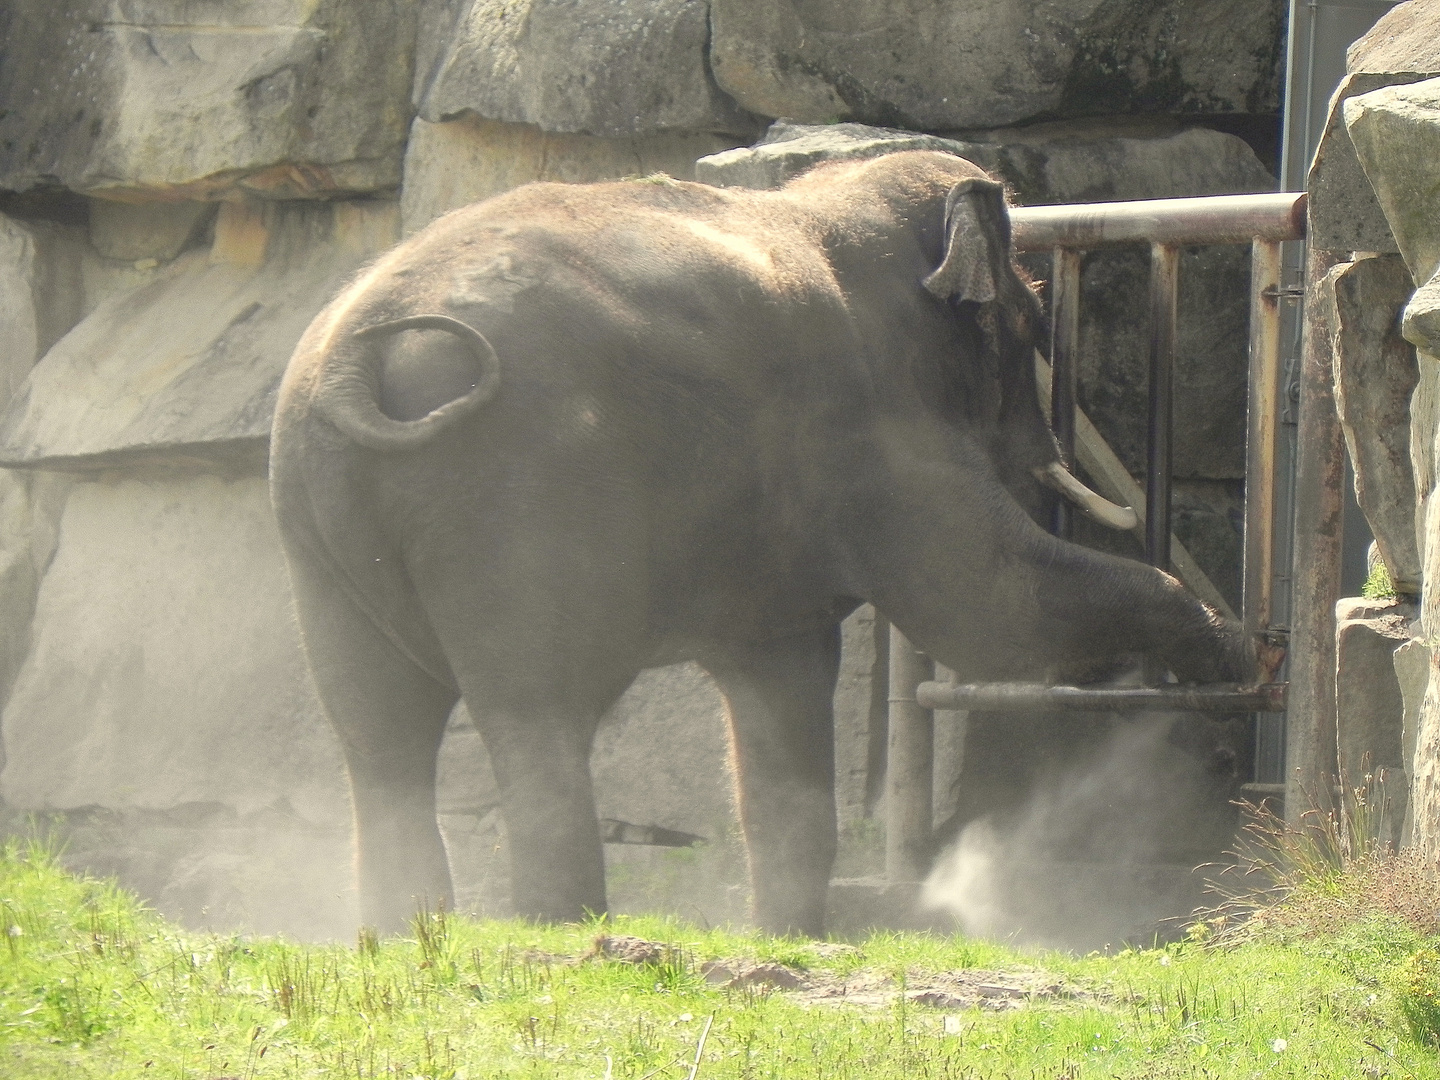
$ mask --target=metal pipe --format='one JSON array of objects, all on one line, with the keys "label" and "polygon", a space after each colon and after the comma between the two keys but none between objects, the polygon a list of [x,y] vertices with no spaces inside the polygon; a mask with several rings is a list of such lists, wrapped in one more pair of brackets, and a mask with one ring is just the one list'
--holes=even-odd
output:
[{"label": "metal pipe", "polygon": [[1274,567],[1275,483],[1281,371],[1279,332],[1279,312],[1281,261],[1280,244],[1276,241],[1256,241],[1252,244],[1248,398],[1243,573],[1243,614],[1245,629],[1252,636],[1269,630],[1272,619],[1272,587]]},{"label": "metal pipe", "polygon": [[1150,564],[1168,572],[1170,568],[1171,502],[1171,481],[1173,438],[1173,384],[1178,288],[1178,247],[1157,243],[1151,247],[1149,412],[1146,501],[1146,558]]},{"label": "metal pipe", "polygon": [[[1082,252],[1067,248],[1056,248],[1053,253],[1053,266],[1051,290],[1051,423],[1063,466],[1073,473],[1075,463],[1078,363],[1080,265]],[[1055,535],[1068,538],[1071,534],[1072,514],[1070,504],[1062,499],[1055,502],[1052,531]]]},{"label": "metal pipe", "polygon": [[933,677],[933,665],[912,646],[897,627],[890,626],[889,671],[889,726],[886,774],[886,875],[893,882],[921,881],[929,871],[931,830],[933,826],[933,712],[916,704],[915,686]]},{"label": "metal pipe", "polygon": [[1043,684],[974,684],[958,685],[927,681],[919,684],[915,697],[924,708],[1002,712],[1058,709],[1069,711],[1153,710],[1234,713],[1284,711],[1287,688],[1285,682],[1246,687],[1226,684],[1192,686],[1170,685],[1147,687],[1095,687],[1051,686]]},{"label": "metal pipe", "polygon": [[1090,204],[1020,207],[1009,210],[1015,251],[1046,251],[1060,247],[1086,249],[1117,243],[1146,242],[1173,245],[1212,245],[1250,243],[1253,239],[1286,240],[1303,237],[1305,230],[1305,194],[1294,192],[1269,193]]},{"label": "metal pipe", "polygon": [[1343,528],[1343,444],[1333,396],[1333,363],[1330,330],[1322,291],[1326,274],[1345,254],[1311,247],[1307,251],[1305,312],[1300,395],[1298,410],[1294,520],[1293,611],[1289,655],[1289,679],[1294,688],[1286,728],[1286,820],[1296,823],[1328,790],[1329,778],[1336,770],[1336,665],[1334,607],[1338,599]]}]

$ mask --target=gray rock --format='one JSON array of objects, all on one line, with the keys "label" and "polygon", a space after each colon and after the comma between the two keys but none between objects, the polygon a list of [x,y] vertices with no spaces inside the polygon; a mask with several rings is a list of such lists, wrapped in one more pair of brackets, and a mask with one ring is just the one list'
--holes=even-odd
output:
[{"label": "gray rock", "polygon": [[1418,595],[1422,568],[1415,540],[1415,482],[1410,456],[1410,400],[1420,376],[1414,348],[1399,332],[1399,317],[1414,288],[1404,264],[1397,256],[1380,256],[1339,265],[1327,275],[1325,284],[1333,306],[1331,318],[1335,372],[1335,399],[1355,475],[1356,494],[1397,592]]},{"label": "gray rock", "polygon": [[1425,74],[1357,72],[1347,75],[1332,96],[1326,125],[1307,175],[1309,238],[1316,246],[1331,250],[1391,253],[1399,251],[1394,235],[1358,156],[1345,120],[1347,101],[1383,87],[1420,81],[1430,76]]},{"label": "gray rock", "polygon": [[1343,106],[1345,124],[1366,175],[1416,284],[1428,282],[1440,265],[1440,232],[1433,226],[1440,212],[1440,193],[1434,184],[1434,163],[1440,150],[1440,78],[1403,85],[1395,85],[1350,98]]},{"label": "gray rock", "polygon": [[[1406,305],[1401,318],[1401,329],[1403,336],[1424,354],[1432,358],[1440,357],[1440,278],[1432,278],[1417,288]],[[1427,392],[1431,389],[1422,374],[1422,386]],[[1433,434],[1434,428],[1427,428],[1425,432]],[[1421,433],[1424,438],[1429,434]]]},{"label": "gray rock", "polygon": [[667,131],[753,133],[759,125],[715,86],[705,60],[710,29],[706,3],[685,0],[431,0],[425,23],[444,37],[439,49],[429,43],[416,79],[415,102],[422,119],[436,123],[467,113],[487,119],[535,125],[546,131],[620,137]]},{"label": "gray rock", "polygon": [[90,201],[90,242],[102,257],[131,262],[146,260],[168,262],[181,252],[213,216],[216,208],[213,204],[187,200],[134,203],[97,199]]},{"label": "gray rock", "polygon": [[396,204],[360,201],[331,204],[229,203],[221,209],[212,250],[188,252],[154,274],[150,283],[108,297],[37,364],[0,419],[0,464],[28,466],[92,467],[122,456],[168,455],[235,456],[262,462],[278,382],[293,347],[314,315],[364,260],[393,241],[399,224]]},{"label": "gray rock", "polygon": [[0,407],[9,400],[39,358],[80,319],[83,305],[82,268],[86,252],[85,238],[80,229],[43,222],[25,223],[0,215]]},{"label": "gray rock", "polygon": [[994,148],[908,131],[873,127],[861,124],[806,125],[780,120],[771,125],[758,143],[702,158],[695,163],[694,177],[698,181],[722,187],[773,189],[783,186],[790,179],[819,164],[830,161],[867,159],[907,150],[932,150],[953,154],[992,168],[999,162]]},{"label": "gray rock", "polygon": [[[1424,642],[1412,639],[1399,646],[1393,654],[1392,660],[1403,702],[1402,747],[1402,762],[1407,776],[1406,793],[1409,789],[1408,777],[1413,774],[1419,715],[1428,684],[1431,664],[1431,652]],[[1408,799],[1402,827],[1401,846],[1409,846],[1413,832],[1413,801]]]},{"label": "gray rock", "polygon": [[693,179],[696,159],[734,147],[736,138],[719,134],[668,132],[621,138],[548,133],[535,126],[465,118],[435,124],[419,118],[414,121],[405,159],[401,206],[404,233],[410,235],[444,213],[533,181],[586,182],[663,173],[679,179]]},{"label": "gray rock", "polygon": [[1276,182],[1243,139],[1200,126],[1185,126],[1173,118],[1124,117],[1036,124],[1023,128],[970,133],[970,140],[999,147],[999,159],[993,169],[1009,184],[1022,205],[1190,197],[1274,190]]},{"label": "gray rock", "polygon": [[0,40],[26,42],[23,49],[9,49],[0,72],[0,186],[14,191],[59,184],[78,191],[153,192],[212,199],[238,188],[283,197],[388,189],[398,184],[413,73],[414,12],[405,4],[278,0],[191,3],[184,0],[56,0],[52,3],[7,5],[0,17]]},{"label": "gray rock", "polygon": [[40,811],[96,806],[119,811],[169,811],[187,804],[217,804],[243,816],[275,808],[317,826],[346,828],[350,809],[337,743],[319,711],[299,649],[288,584],[263,476],[230,480],[209,476],[168,479],[128,479],[78,484],[71,490],[61,520],[58,544],[40,585],[28,653],[0,719],[6,756],[0,794],[8,807]]},{"label": "gray rock", "polygon": [[837,813],[843,830],[870,816],[881,794],[884,742],[888,721],[887,684],[889,623],[867,604],[860,607],[842,623],[842,661],[835,696],[836,795]]},{"label": "gray rock", "polygon": [[[1343,618],[1337,607],[1337,743],[1340,768],[1348,786],[1368,784],[1384,783],[1386,771],[1394,778],[1385,785],[1392,798],[1405,791],[1404,776],[1410,766],[1403,753],[1404,702],[1393,659],[1396,650],[1410,639],[1408,627],[1415,611],[1409,605],[1395,604],[1389,613],[1367,618]],[[1404,818],[1404,806],[1395,804],[1393,817],[1387,822],[1392,843],[1399,840]]]},{"label": "gray rock", "polygon": [[907,0],[900,4],[857,3],[844,0],[712,0],[710,58],[717,82],[745,108],[760,115],[820,123],[851,120],[931,131],[1016,123],[1042,116],[1131,112],[1271,112],[1276,108],[1283,14],[1280,2],[1138,3],[1133,0],[1026,0],[1004,4],[954,3],[943,0]]},{"label": "gray rock", "polygon": [[1411,0],[1397,5],[1379,18],[1368,32],[1347,49],[1347,72],[1440,72],[1440,8],[1431,0]]}]

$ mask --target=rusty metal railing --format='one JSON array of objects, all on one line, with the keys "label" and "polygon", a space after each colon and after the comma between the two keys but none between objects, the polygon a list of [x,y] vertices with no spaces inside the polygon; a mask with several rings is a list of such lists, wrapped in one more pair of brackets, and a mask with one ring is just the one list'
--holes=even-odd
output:
[{"label": "rusty metal railing", "polygon": [[[1185,246],[1250,244],[1251,278],[1242,620],[1249,635],[1272,634],[1277,436],[1281,382],[1279,347],[1280,243],[1305,236],[1305,194],[1292,192],[1096,204],[1023,207],[1010,211],[1016,251],[1052,253],[1050,391],[1048,396],[1053,427],[1066,468],[1082,464],[1105,496],[1133,506],[1140,515],[1147,562],[1175,573],[1195,592],[1230,616],[1235,615],[1172,535],[1170,515],[1174,356],[1176,347],[1179,252]],[[1056,687],[1021,684],[958,685],[926,679],[928,663],[892,626],[889,755],[887,766],[887,875],[895,880],[917,880],[926,870],[933,809],[933,710],[1100,710],[1164,708],[1237,712],[1285,710],[1285,684],[1254,686]],[[1143,492],[1090,425],[1077,405],[1080,264],[1083,251],[1125,243],[1149,243],[1151,250],[1148,452]],[[1051,524],[1057,533],[1069,532],[1068,507]]]}]

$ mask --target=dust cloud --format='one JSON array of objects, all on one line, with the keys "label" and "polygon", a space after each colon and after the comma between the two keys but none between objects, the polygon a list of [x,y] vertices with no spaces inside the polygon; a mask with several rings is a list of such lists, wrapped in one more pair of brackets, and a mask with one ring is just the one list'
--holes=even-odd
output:
[{"label": "dust cloud", "polygon": [[1124,721],[1093,751],[1039,776],[1028,799],[1016,811],[987,814],[970,820],[938,860],[922,892],[923,907],[952,914],[966,933],[979,937],[1087,951],[1148,944],[1180,933],[1183,917],[1204,902],[1204,873],[1195,873],[1198,864],[1221,858],[1235,827],[1233,768],[1218,768],[1215,754],[1196,753],[1193,735],[1210,721],[1189,717],[1177,719],[1151,716]]}]

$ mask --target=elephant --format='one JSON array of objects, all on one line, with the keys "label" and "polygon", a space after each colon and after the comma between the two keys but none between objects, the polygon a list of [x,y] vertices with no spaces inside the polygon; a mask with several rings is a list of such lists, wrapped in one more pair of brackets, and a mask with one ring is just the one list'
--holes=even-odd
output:
[{"label": "elephant", "polygon": [[606,911],[604,865],[588,759],[599,719],[642,669],[692,659],[711,674],[725,699],[755,924],[772,932],[821,935],[836,844],[832,708],[842,618],[868,600],[928,654],[968,679],[1032,677],[1144,653],[1185,681],[1243,680],[1254,667],[1244,633],[1157,569],[1052,537],[1034,519],[1054,486],[1098,516],[1126,517],[1067,475],[1037,398],[1033,353],[1048,331],[1040,301],[1013,262],[1004,188],[975,165],[944,153],[917,151],[821,166],[774,191],[724,189],[657,176],[588,185],[531,184],[444,216],[379,258],[318,315],[297,346],[281,383],[271,442],[271,487],[309,668],[344,755],[352,791],[362,920],[388,933],[404,928],[420,899],[450,903],[452,881],[435,814],[436,754],[452,707],[463,698],[492,758],[509,845],[516,913],[563,922]]}]

